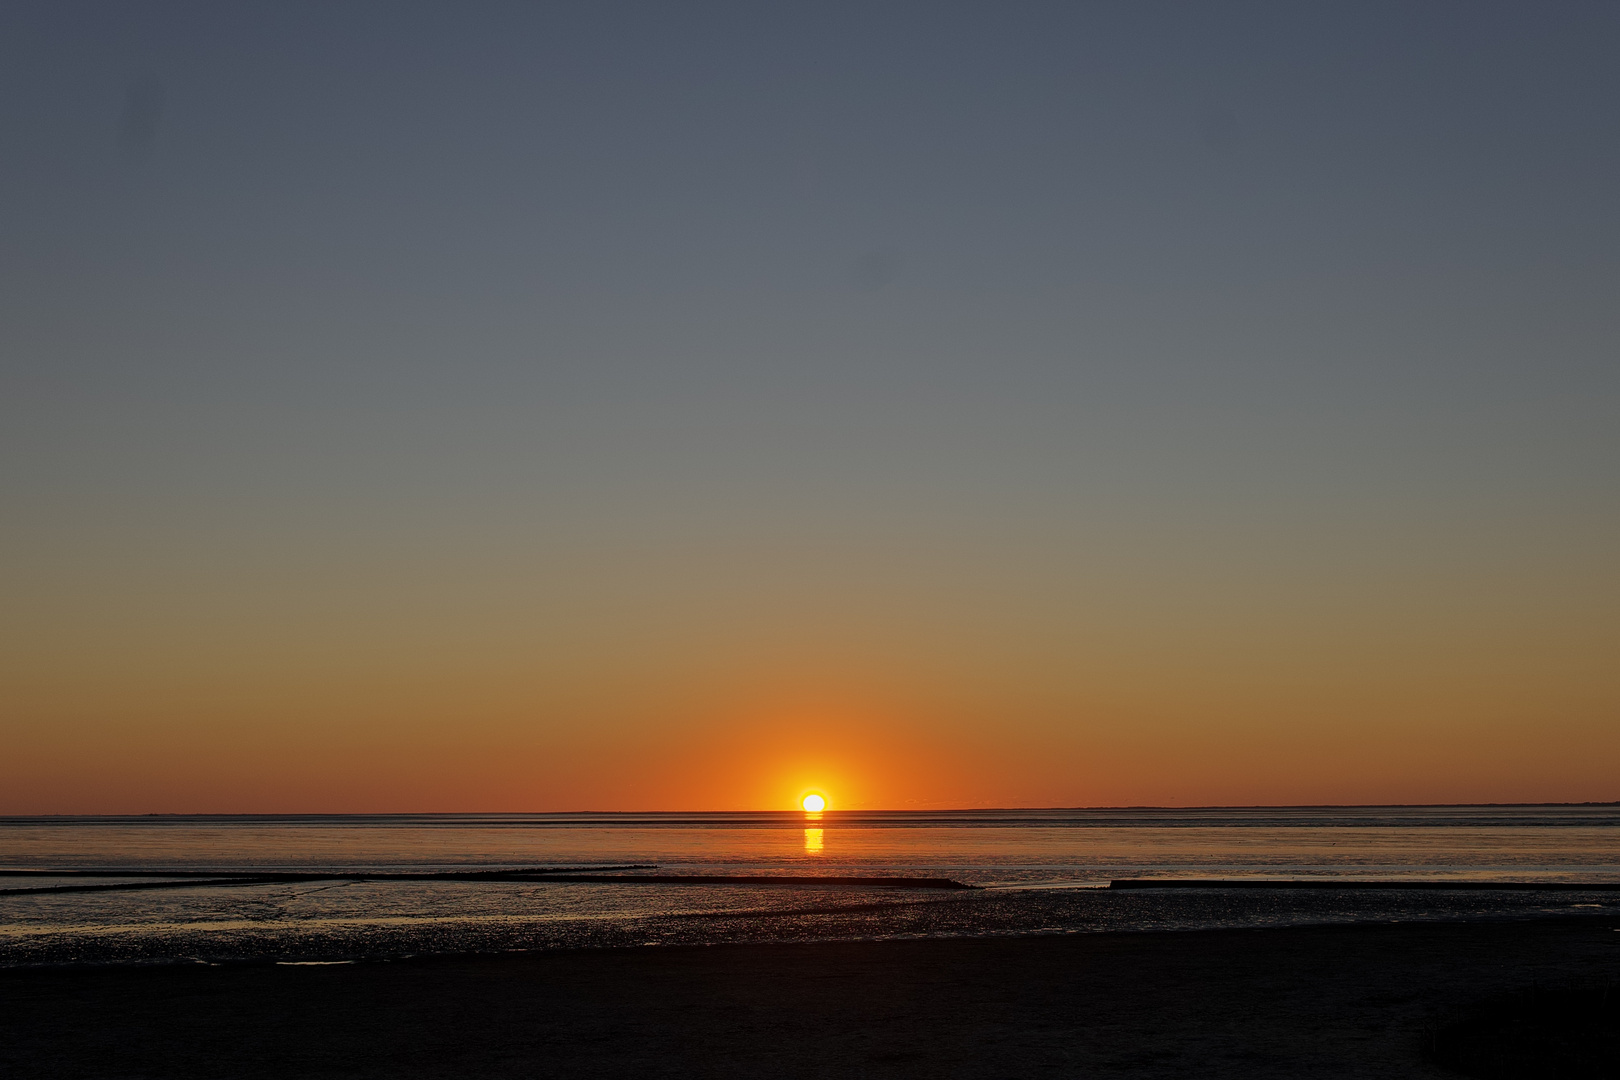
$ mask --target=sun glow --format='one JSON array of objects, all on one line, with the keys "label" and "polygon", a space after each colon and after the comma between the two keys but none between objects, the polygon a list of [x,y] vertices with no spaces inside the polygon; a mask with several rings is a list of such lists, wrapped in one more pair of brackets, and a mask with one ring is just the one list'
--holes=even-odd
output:
[{"label": "sun glow", "polygon": [[805,795],[802,800],[802,809],[808,813],[820,813],[826,808],[826,800],[824,796],[818,793],[813,792]]}]

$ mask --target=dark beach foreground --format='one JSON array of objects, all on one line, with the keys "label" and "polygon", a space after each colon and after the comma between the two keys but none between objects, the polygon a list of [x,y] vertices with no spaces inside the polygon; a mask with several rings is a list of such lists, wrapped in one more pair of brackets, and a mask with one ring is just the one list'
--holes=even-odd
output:
[{"label": "dark beach foreground", "polygon": [[[1011,1077],[1037,1075],[1176,1077],[1377,1077],[1454,1075],[1435,1061],[1503,1064],[1506,1076],[1614,1076],[1613,1009],[1579,1032],[1539,1033],[1526,1010],[1553,1002],[1555,1028],[1569,1001],[1602,1002],[1602,989],[1620,983],[1620,921],[1609,915],[1514,922],[1443,923],[870,942],[590,950],[321,966],[256,965],[17,969],[0,972],[0,1074],[21,1077],[619,1077]],[[1490,1041],[1517,1038],[1519,1059]]]}]

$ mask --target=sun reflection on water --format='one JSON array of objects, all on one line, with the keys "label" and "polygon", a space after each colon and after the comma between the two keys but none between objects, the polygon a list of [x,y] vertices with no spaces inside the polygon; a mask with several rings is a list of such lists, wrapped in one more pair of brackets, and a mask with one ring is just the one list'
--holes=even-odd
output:
[{"label": "sun reflection on water", "polygon": [[806,855],[822,855],[824,848],[824,830],[819,827],[807,827],[804,831],[804,849]]}]

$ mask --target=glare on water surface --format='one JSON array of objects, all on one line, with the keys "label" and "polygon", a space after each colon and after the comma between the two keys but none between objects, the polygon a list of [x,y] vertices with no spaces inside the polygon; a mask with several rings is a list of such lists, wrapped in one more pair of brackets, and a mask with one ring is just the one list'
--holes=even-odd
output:
[{"label": "glare on water surface", "polygon": [[[0,918],[0,964],[142,961],[191,957],[327,959],[361,956],[662,943],[1124,929],[1444,917],[1608,910],[1620,893],[1396,892],[1268,891],[1238,898],[1219,890],[1121,893],[1099,888],[1115,878],[1176,876],[1512,879],[1620,882],[1614,807],[1426,807],[1113,810],[833,811],[824,791],[802,791],[793,809],[752,813],[507,815],[261,818],[15,819],[0,821]],[[616,883],[599,879],[365,881],[364,873],[488,872],[504,868],[576,869],[594,874],[787,877],[791,886]],[[230,886],[117,889],[119,868],[135,872],[350,871],[356,878]],[[947,878],[984,888],[971,892],[875,889],[836,881],[895,875]],[[87,892],[75,869],[104,873]],[[806,888],[803,875],[828,876],[828,885]]]}]

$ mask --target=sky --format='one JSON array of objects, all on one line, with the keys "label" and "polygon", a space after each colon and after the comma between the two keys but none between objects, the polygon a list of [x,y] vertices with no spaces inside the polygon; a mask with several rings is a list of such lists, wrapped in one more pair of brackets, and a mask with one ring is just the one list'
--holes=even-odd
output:
[{"label": "sky", "polygon": [[147,4],[13,1],[0,20],[0,813],[516,811],[790,808],[808,786],[843,808],[1616,800],[1620,789],[1620,6],[1464,3]]}]

